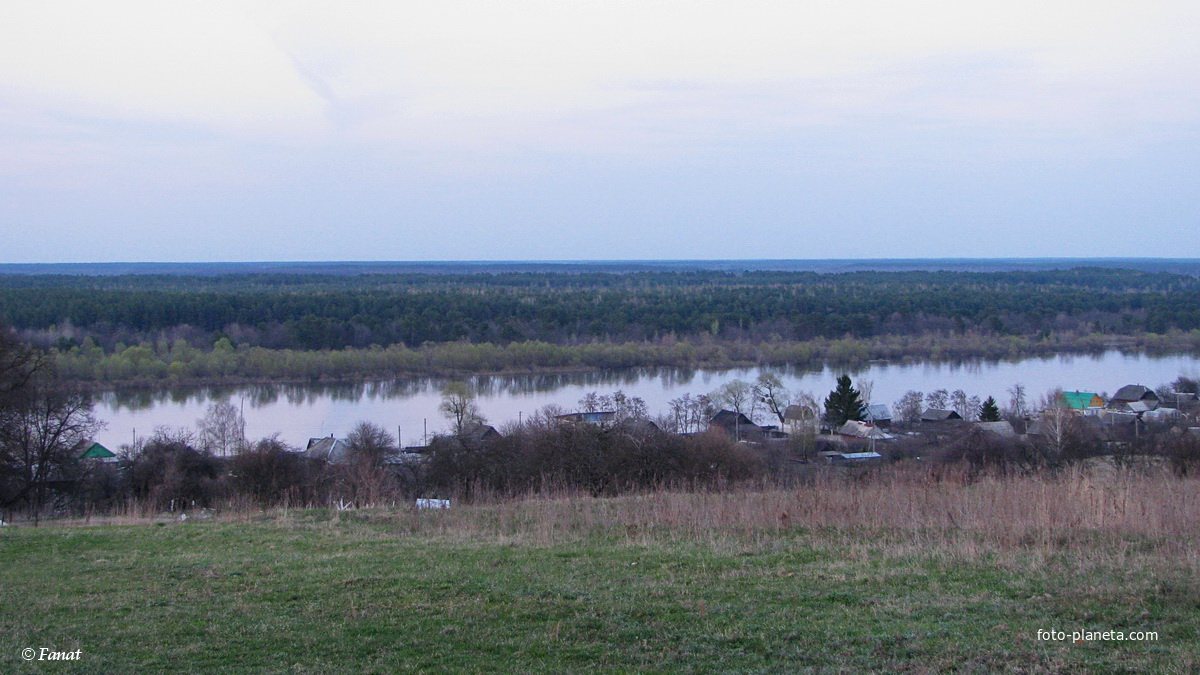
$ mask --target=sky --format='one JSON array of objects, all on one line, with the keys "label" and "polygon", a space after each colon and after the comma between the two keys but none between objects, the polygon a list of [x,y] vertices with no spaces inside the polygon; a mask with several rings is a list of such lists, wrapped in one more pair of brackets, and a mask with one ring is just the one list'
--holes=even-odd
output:
[{"label": "sky", "polygon": [[5,0],[0,5],[0,262],[391,260],[550,260],[985,257],[1200,257],[1200,3],[1190,0],[824,1],[439,0],[435,2],[158,0],[124,1]]}]

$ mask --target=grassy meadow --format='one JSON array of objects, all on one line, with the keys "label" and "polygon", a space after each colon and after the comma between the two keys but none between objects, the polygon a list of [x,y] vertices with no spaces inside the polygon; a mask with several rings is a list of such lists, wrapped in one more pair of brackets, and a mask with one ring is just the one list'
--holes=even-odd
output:
[{"label": "grassy meadow", "polygon": [[[570,494],[499,499],[439,512],[397,508],[220,513],[210,518],[136,518],[0,528],[0,668],[7,672],[287,671],[291,672],[838,671],[1193,671],[1200,667],[1200,482],[1155,473],[1112,470],[972,481],[921,474],[832,476],[795,489],[737,487],[718,492],[660,491],[609,499]],[[1155,641],[1070,640],[1071,631],[1156,631]],[[82,650],[78,662],[25,662],[22,649]],[[1067,640],[1039,640],[1038,630],[1065,631]]]}]

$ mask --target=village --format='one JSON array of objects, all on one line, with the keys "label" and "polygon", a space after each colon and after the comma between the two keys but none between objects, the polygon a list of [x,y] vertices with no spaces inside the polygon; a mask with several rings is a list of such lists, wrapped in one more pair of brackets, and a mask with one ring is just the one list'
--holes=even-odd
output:
[{"label": "village", "polygon": [[[581,445],[578,454],[609,451],[588,446],[594,439],[631,438],[652,450],[671,437],[694,443],[717,439],[762,457],[768,474],[784,479],[826,467],[883,466],[902,461],[987,467],[1051,468],[1094,457],[1157,457],[1183,471],[1193,460],[1193,449],[1200,441],[1200,406],[1193,380],[1183,377],[1157,391],[1141,384],[1123,384],[1110,396],[1088,391],[1053,391],[1030,403],[1022,386],[1014,384],[1002,409],[991,396],[984,400],[961,391],[908,392],[892,405],[866,402],[846,375],[820,406],[811,395],[792,395],[775,379],[766,375],[754,384],[735,380],[709,395],[675,399],[666,415],[650,416],[643,400],[620,393],[586,395],[572,411],[553,406],[517,422],[490,424],[479,415],[471,391],[462,385],[445,390],[442,407],[450,426],[422,445],[399,446],[384,430],[364,420],[348,435],[310,438],[303,448],[280,443],[254,445],[238,436],[240,420],[227,405],[224,420],[199,420],[200,434],[175,440],[209,453],[217,464],[235,462],[236,456],[257,449],[284,455],[309,467],[344,468],[360,465],[365,455],[422,507],[450,504],[429,494],[445,495],[461,464],[439,463],[440,491],[423,478],[438,454],[473,458],[474,464],[510,462],[520,437],[557,430]],[[123,447],[120,454],[91,441],[79,458],[85,464],[107,464],[112,471],[131,464],[139,449]],[[360,472],[345,480],[373,480],[377,477]],[[559,454],[576,452],[572,447],[559,447]]]}]

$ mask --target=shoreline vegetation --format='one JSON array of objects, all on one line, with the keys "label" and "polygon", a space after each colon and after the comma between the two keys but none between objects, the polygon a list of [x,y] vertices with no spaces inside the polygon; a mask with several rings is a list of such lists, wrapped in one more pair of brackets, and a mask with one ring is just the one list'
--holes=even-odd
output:
[{"label": "shoreline vegetation", "polygon": [[998,336],[979,333],[908,335],[764,342],[699,339],[562,345],[539,341],[514,342],[507,344],[456,342],[424,345],[314,350],[278,349],[231,344],[227,338],[218,339],[211,350],[200,350],[182,341],[116,347],[108,352],[86,338],[83,344],[64,350],[50,349],[51,359],[60,378],[97,389],[131,386],[183,385],[190,386],[317,382],[359,382],[415,378],[584,372],[641,368],[724,369],[767,366],[818,367],[833,365],[853,368],[877,360],[903,362],[1019,359],[1064,354],[1098,354],[1112,350],[1163,355],[1200,352],[1200,330],[1114,335],[1065,331],[1033,336]]},{"label": "shoreline vegetation", "polygon": [[1200,278],[1161,271],[1080,267],[1037,271],[860,271],[837,273],[756,270],[524,271],[365,274],[260,273],[193,276],[168,274],[96,276],[0,275],[0,322],[12,326],[21,340],[50,353],[62,379],[104,385],[384,380],[416,377],[610,370],[651,367],[710,369],[762,366],[851,366],[873,360],[930,361],[1021,358],[1064,353],[1095,353],[1113,349],[1153,353],[1200,351]]}]

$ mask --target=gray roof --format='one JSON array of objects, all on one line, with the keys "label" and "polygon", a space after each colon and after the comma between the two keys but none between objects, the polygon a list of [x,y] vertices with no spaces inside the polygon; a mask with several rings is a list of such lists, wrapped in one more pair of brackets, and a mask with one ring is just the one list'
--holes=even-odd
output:
[{"label": "gray roof", "polygon": [[501,435],[493,426],[478,422],[474,422],[463,426],[462,432],[458,436],[461,440],[478,443],[501,437]]},{"label": "gray roof", "polygon": [[1006,438],[1012,438],[1016,436],[1015,430],[1010,422],[1006,421],[996,421],[994,422],[979,422],[975,424],[980,430],[996,434]]},{"label": "gray roof", "polygon": [[334,463],[339,463],[346,460],[350,453],[350,447],[344,440],[336,438],[332,437],[314,438],[310,439],[303,454],[306,458]]},{"label": "gray roof", "polygon": [[575,412],[556,416],[556,419],[572,422],[583,422],[597,424],[604,424],[612,421],[616,415],[616,411],[584,411],[582,412]]},{"label": "gray roof", "polygon": [[1125,385],[1118,390],[1109,401],[1112,402],[1128,402],[1146,399],[1157,401],[1158,397],[1153,391],[1146,387],[1141,385]]},{"label": "gray roof", "polygon": [[817,416],[816,412],[807,407],[798,405],[789,405],[784,411],[784,420],[810,421],[814,420]]},{"label": "gray roof", "polygon": [[890,411],[887,405],[882,403],[876,403],[867,406],[866,416],[868,420],[883,421],[890,421],[892,418]]},{"label": "gray roof", "polygon": [[746,415],[723,409],[711,418],[710,423],[717,426],[732,430],[736,427],[742,430],[757,430],[761,428],[751,421]]},{"label": "gray roof", "polygon": [[961,420],[962,418],[955,410],[927,408],[921,415],[921,421],[936,421]]},{"label": "gray roof", "polygon": [[873,438],[881,440],[889,440],[894,438],[877,427],[865,422],[849,420],[838,429],[838,434],[859,438]]}]

